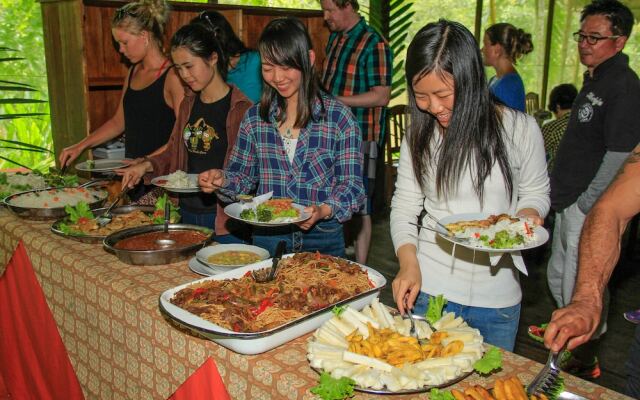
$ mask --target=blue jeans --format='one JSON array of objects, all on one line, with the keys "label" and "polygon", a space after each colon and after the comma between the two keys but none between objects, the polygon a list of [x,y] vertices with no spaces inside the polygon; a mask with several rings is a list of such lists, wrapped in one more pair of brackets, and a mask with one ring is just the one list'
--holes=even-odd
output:
[{"label": "blue jeans", "polygon": [[640,398],[640,325],[636,325],[635,333],[629,352],[629,357],[625,365],[627,377],[627,382],[625,390],[625,394],[633,398]]},{"label": "blue jeans", "polygon": [[255,228],[253,236],[253,244],[266,249],[273,256],[276,248],[279,241],[284,240],[287,244],[286,249],[286,253],[297,252],[318,252],[339,257],[344,257],[345,253],[345,247],[343,229],[342,225],[335,219],[329,220],[316,223],[309,231],[304,231],[300,229],[295,225],[291,225],[283,227],[263,228]]},{"label": "blue jeans", "polygon": [[[181,219],[181,223],[195,225],[209,228],[215,231],[216,212],[202,213],[202,214],[189,211],[183,208],[180,209]],[[247,242],[232,233],[224,235],[217,235],[213,238],[217,243],[226,244],[232,244],[239,243],[246,244]]]},{"label": "blue jeans", "polygon": [[[443,311],[454,312],[456,316],[460,316],[472,327],[478,329],[483,337],[485,342],[512,352],[514,348],[519,320],[521,305],[519,304],[510,307],[500,308],[490,308],[467,306],[448,301]],[[413,313],[422,315],[426,313],[430,296],[424,292],[420,292],[413,309]]]}]

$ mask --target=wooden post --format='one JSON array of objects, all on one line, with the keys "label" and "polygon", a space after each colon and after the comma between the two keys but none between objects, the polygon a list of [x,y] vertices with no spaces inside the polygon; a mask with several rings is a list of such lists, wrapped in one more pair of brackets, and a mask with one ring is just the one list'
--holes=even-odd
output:
[{"label": "wooden post", "polygon": [[88,124],[85,63],[83,53],[83,35],[82,31],[83,13],[82,0],[39,0],[41,5],[49,96],[53,142],[56,159],[63,148],[82,140],[88,133]]}]

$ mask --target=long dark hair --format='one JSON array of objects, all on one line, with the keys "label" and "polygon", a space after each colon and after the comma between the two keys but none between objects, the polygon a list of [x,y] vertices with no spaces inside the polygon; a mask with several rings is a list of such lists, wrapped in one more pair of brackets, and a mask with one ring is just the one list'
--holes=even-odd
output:
[{"label": "long dark hair", "polygon": [[202,11],[198,16],[192,19],[190,23],[194,24],[195,23],[201,24],[211,32],[216,38],[222,47],[223,52],[225,52],[227,63],[232,56],[240,55],[250,50],[236,34],[227,19],[221,14],[214,10]]},{"label": "long dark hair", "polygon": [[[301,83],[298,92],[297,115],[294,126],[298,128],[306,126],[313,116],[312,112],[314,100],[320,98],[320,87],[318,77],[314,65],[310,62],[309,52],[312,48],[312,43],[305,26],[299,19],[287,17],[275,19],[269,22],[259,38],[258,49],[263,60],[275,65],[289,67],[301,71]],[[277,121],[281,122],[286,119],[286,100],[273,88],[265,82],[263,86],[263,91],[260,103],[260,117],[268,123],[271,104],[277,103],[278,110]]]},{"label": "long dark hair", "polygon": [[209,30],[200,24],[188,24],[181,27],[173,36],[171,40],[171,52],[180,47],[184,47],[192,54],[205,60],[209,60],[214,53],[218,55],[218,60],[216,66],[218,72],[225,81],[227,74],[227,61],[225,53],[222,51],[221,46],[217,39],[211,34]]},{"label": "long dark hair", "polygon": [[[488,89],[479,48],[472,34],[462,24],[441,19],[422,28],[413,39],[407,50],[405,74],[409,93],[410,126],[408,140],[412,155],[414,172],[422,190],[426,191],[426,177],[433,173],[430,169],[436,152],[440,152],[435,169],[435,180],[438,197],[445,198],[457,191],[461,177],[466,167],[476,174],[472,176],[474,190],[483,204],[485,183],[495,162],[500,166],[510,198],[513,191],[513,182],[502,133],[502,124],[498,109]],[[429,149],[434,137],[439,134],[435,117],[418,109],[412,85],[430,72],[442,77],[450,74],[454,83],[454,104],[450,121],[438,150]]]}]

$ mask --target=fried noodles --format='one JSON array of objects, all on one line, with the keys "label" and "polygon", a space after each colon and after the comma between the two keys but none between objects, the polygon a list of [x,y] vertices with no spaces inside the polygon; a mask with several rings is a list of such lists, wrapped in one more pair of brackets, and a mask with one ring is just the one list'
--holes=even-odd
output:
[{"label": "fried noodles", "polygon": [[257,283],[249,272],[240,279],[210,280],[189,286],[177,292],[170,301],[175,305],[225,328],[238,332],[258,332],[274,328],[313,312],[324,308],[368,290],[372,287],[367,274],[360,266],[343,259],[316,253],[298,253],[292,257],[281,260],[278,274],[273,282]]}]

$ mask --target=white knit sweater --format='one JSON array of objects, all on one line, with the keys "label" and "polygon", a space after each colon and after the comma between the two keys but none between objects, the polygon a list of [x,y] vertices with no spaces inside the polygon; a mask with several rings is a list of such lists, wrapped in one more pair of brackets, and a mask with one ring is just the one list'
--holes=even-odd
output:
[{"label": "white knit sweater", "polygon": [[[437,198],[434,178],[427,183],[426,193],[421,190],[413,171],[411,154],[406,140],[402,144],[395,192],[393,197],[390,224],[392,239],[396,250],[404,244],[414,244],[417,249],[417,255],[422,275],[422,291],[432,295],[443,294],[448,300],[465,305],[493,308],[509,307],[518,304],[522,296],[518,275],[509,256],[502,257],[497,266],[491,266],[486,252],[474,251],[455,245],[455,260],[453,245],[430,231],[422,230],[419,235],[417,228],[408,222],[416,222],[423,208],[433,216],[439,219],[453,214],[482,212],[495,214],[508,213],[512,215],[524,208],[535,208],[543,218],[549,211],[549,181],[547,173],[543,140],[539,127],[532,117],[505,108],[503,114],[504,137],[512,173],[513,185],[513,196],[509,200],[500,167],[496,164],[484,185],[484,204],[482,208],[478,197],[474,192],[470,174],[468,170],[462,175],[458,191],[446,200]],[[425,218],[422,224],[429,225],[429,220]],[[432,143],[433,148],[437,148],[438,143]]]}]

